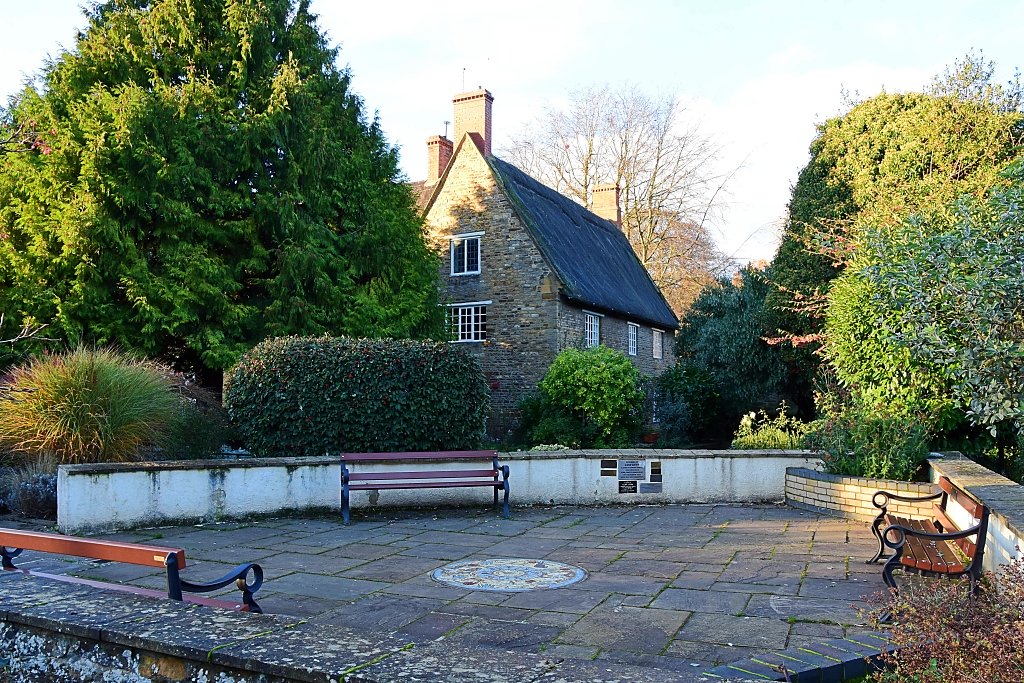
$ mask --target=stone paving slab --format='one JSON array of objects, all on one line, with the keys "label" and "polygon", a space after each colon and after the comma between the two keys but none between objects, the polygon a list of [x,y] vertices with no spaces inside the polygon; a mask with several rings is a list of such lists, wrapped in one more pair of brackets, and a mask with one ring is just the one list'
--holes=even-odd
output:
[{"label": "stone paving slab", "polygon": [[[127,532],[106,537],[184,547],[194,562],[185,575],[206,578],[247,559],[258,559],[266,571],[266,581],[257,598],[266,611],[309,621],[303,629],[348,628],[383,643],[413,643],[437,663],[449,657],[435,646],[446,643],[453,651],[486,652],[487,661],[499,661],[495,652],[513,652],[525,658],[502,665],[512,680],[585,680],[584,671],[597,675],[611,667],[632,667],[661,676],[634,680],[682,681],[724,664],[807,644],[862,633],[864,619],[857,609],[868,596],[883,589],[880,567],[863,565],[874,543],[867,524],[771,505],[674,505],[631,507],[542,506],[515,510],[511,521],[479,509],[389,510],[373,514],[357,511],[350,527],[330,518],[292,518]],[[530,557],[582,566],[589,576],[570,588],[519,593],[485,593],[452,588],[432,581],[429,573],[451,561],[466,558]],[[163,574],[118,566],[90,566],[45,556],[38,561],[50,568],[151,587],[162,587]],[[375,665],[383,677],[422,669],[403,652]],[[532,658],[551,658],[543,667]]]}]

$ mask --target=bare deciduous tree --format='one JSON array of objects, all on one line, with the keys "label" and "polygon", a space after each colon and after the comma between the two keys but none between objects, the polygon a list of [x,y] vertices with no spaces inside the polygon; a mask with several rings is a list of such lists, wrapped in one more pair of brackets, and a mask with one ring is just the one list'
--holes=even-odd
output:
[{"label": "bare deciduous tree", "polygon": [[678,315],[686,309],[702,286],[720,269],[722,258],[709,231],[722,200],[722,190],[732,174],[720,172],[718,145],[684,117],[685,110],[676,96],[654,99],[629,86],[617,91],[606,86],[574,92],[566,108],[548,107],[504,152],[505,157],[529,174],[590,209],[593,205],[593,191],[599,184],[616,183],[621,190],[622,227],[637,254]]}]

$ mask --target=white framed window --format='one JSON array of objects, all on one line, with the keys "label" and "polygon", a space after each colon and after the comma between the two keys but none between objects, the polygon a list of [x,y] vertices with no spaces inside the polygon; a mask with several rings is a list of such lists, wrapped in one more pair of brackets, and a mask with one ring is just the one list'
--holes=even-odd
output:
[{"label": "white framed window", "polygon": [[637,344],[639,325],[632,323],[627,323],[628,345],[627,343],[628,355],[633,356],[637,356]]},{"label": "white framed window", "polygon": [[449,318],[452,329],[452,336],[454,342],[481,342],[487,340],[487,305],[493,303],[490,301],[482,301],[453,304],[449,305]]},{"label": "white framed window", "polygon": [[584,344],[586,348],[597,347],[600,343],[600,320],[602,316],[599,314],[589,312],[585,312]]},{"label": "white framed window", "polygon": [[483,232],[455,235],[450,239],[451,275],[475,275],[481,273],[481,239]]},{"label": "white framed window", "polygon": [[653,341],[652,345],[653,349],[653,358],[658,359],[663,358],[663,331],[655,329],[653,329]]}]

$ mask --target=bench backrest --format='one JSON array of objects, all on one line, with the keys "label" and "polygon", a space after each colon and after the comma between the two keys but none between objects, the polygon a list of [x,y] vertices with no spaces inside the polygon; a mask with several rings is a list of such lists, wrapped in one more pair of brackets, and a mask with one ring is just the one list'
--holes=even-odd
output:
[{"label": "bench backrest", "polygon": [[[962,528],[949,515],[947,509],[947,498],[956,502],[977,523],[985,521],[987,510],[986,506],[975,500],[945,477],[939,477],[938,486],[947,495],[942,501],[942,505],[936,505],[934,511],[936,519],[947,532],[958,530]],[[960,538],[953,541],[969,559],[976,556],[977,543],[968,538]],[[986,533],[987,529],[982,525],[979,535]],[[983,543],[982,538],[977,539]]]},{"label": "bench backrest", "polygon": [[376,453],[342,453],[340,457],[342,462],[382,462],[408,460],[438,460],[442,461],[453,460],[492,460],[498,453],[493,450],[480,450],[478,451],[454,451],[432,452],[398,452]]},{"label": "bench backrest", "polygon": [[953,500],[959,505],[976,520],[981,520],[985,507],[982,503],[976,501],[965,492],[954,484],[947,477],[940,477],[938,484],[942,491],[946,493],[949,498]]},{"label": "bench backrest", "polygon": [[186,565],[184,549],[135,544],[74,537],[48,533],[6,529],[0,529],[0,545],[6,548],[28,550],[81,557],[154,567],[164,567],[169,553],[176,553],[178,569],[184,569]]}]

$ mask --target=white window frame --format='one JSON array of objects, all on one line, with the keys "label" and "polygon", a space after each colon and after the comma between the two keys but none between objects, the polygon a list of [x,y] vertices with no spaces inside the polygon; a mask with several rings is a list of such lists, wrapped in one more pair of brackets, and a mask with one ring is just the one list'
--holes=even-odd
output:
[{"label": "white window frame", "polygon": [[[478,275],[481,273],[482,261],[482,237],[485,232],[481,232],[465,233],[451,236],[450,241],[450,276],[461,276]],[[468,244],[475,241],[476,247],[476,266],[475,270],[468,270],[469,251]],[[467,248],[463,249],[463,254],[461,259],[461,263],[457,263],[456,253],[457,249],[461,244],[466,244]],[[457,270],[457,265],[461,266],[462,270]]]},{"label": "white window frame", "polygon": [[654,359],[663,359],[663,341],[664,331],[652,327],[653,338],[652,336],[652,355]]},{"label": "white window frame", "polygon": [[627,323],[627,351],[629,356],[637,356],[638,337],[639,325],[634,323]]},{"label": "white window frame", "polygon": [[[455,303],[448,305],[451,328],[453,332],[453,343],[480,343],[488,340],[487,327],[487,308],[492,302],[491,300],[483,301]],[[482,315],[482,319],[478,318]]]},{"label": "white window frame", "polygon": [[592,348],[600,345],[600,331],[602,314],[584,310],[584,348]]}]

